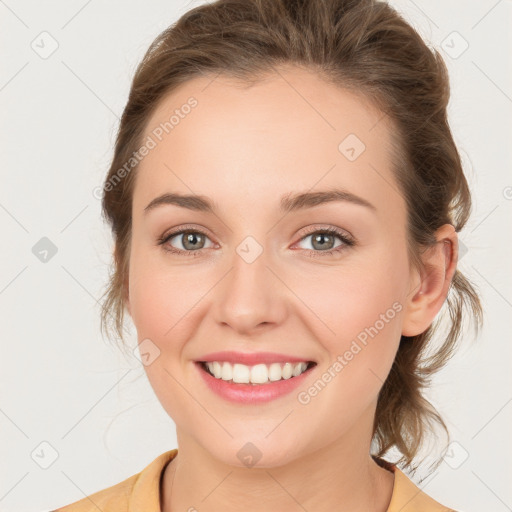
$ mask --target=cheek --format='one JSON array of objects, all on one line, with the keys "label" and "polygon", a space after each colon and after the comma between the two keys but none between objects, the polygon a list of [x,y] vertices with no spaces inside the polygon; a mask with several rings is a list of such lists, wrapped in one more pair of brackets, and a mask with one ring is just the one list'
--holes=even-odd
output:
[{"label": "cheek", "polygon": [[395,338],[400,332],[400,312],[403,308],[403,290],[405,286],[403,271],[397,270],[401,265],[397,259],[396,265],[381,260],[367,265],[353,265],[320,275],[303,277],[297,280],[293,288],[319,320],[317,333],[318,339],[324,340],[330,354],[346,349],[351,340],[359,338],[363,341],[371,335],[381,338]]},{"label": "cheek", "polygon": [[190,273],[179,266],[172,266],[166,260],[166,256],[160,247],[148,249],[141,248],[135,245],[131,255],[129,285],[131,315],[140,337],[147,337],[154,339],[156,343],[162,343],[164,339],[176,338],[176,329],[183,329],[188,315],[201,292],[198,288],[200,279],[190,280]]},{"label": "cheek", "polygon": [[374,404],[391,368],[400,340],[400,324],[401,306],[387,287],[360,286],[353,289],[351,294],[338,293],[336,297],[326,298],[322,309],[322,302],[318,300],[318,316],[328,320],[329,326],[335,334],[326,334],[325,328],[319,329],[317,333],[328,356],[324,361],[316,381],[312,383],[310,388],[301,390],[300,403],[307,404],[304,410],[310,412],[312,417],[320,417],[324,414],[330,416],[330,423],[325,434],[335,436],[341,431],[347,430]]},{"label": "cheek", "polygon": [[[130,300],[133,322],[137,331],[138,341],[141,345],[141,352],[149,351],[151,361],[143,365],[150,384],[162,405],[176,423],[184,422],[188,412],[186,404],[190,402],[190,397],[183,388],[183,365],[186,359],[185,355],[186,343],[193,335],[196,323],[192,306],[198,301],[198,291],[179,269],[162,268],[162,259],[146,254],[139,258],[136,254],[131,263],[130,272]],[[151,343],[143,340],[150,339]]]},{"label": "cheek", "polygon": [[166,313],[172,311],[174,306],[174,295],[168,291],[164,293],[166,283],[161,279],[157,278],[158,274],[153,271],[151,265],[138,266],[137,262],[133,262],[131,267],[130,286],[130,301],[132,318],[135,325],[140,336],[159,339],[169,328],[170,319]]},{"label": "cheek", "polygon": [[401,269],[408,268],[400,255],[389,255],[363,265],[351,265],[349,270],[341,268],[329,275],[329,279],[312,278],[302,282],[303,289],[296,292],[306,300],[309,307],[321,321],[314,321],[316,337],[320,340],[328,355],[323,370],[329,373],[324,379],[337,382],[332,386],[328,385],[334,394],[331,398],[337,402],[351,403],[359,400],[361,408],[375,399],[389,372],[399,345],[401,333],[401,318],[403,307],[403,290],[407,277]]},{"label": "cheek", "polygon": [[331,326],[336,335],[324,337],[325,346],[332,362],[339,361],[343,367],[341,371],[346,379],[350,379],[351,383],[349,392],[356,395],[367,388],[373,389],[375,384],[383,383],[393,362],[400,339],[401,329],[400,317],[402,306],[386,289],[375,288],[367,292],[361,288],[357,297],[340,296],[336,302],[337,306],[336,311],[331,311]]},{"label": "cheek", "polygon": [[201,325],[207,297],[215,283],[211,277],[208,280],[208,269],[199,269],[192,271],[184,266],[172,265],[167,262],[164,255],[140,251],[140,256],[135,254],[130,267],[130,294],[131,316],[137,332],[138,342],[148,339],[156,346],[155,353],[160,354],[153,364],[146,365],[145,370],[153,385],[157,387],[160,380],[166,389],[175,383],[165,369],[172,373],[185,371],[193,357],[191,340],[197,337],[197,330]]}]

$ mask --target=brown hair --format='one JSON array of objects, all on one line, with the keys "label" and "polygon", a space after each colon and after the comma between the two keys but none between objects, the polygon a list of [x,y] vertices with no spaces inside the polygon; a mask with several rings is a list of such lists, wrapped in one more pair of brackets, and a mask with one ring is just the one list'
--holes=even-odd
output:
[{"label": "brown hair", "polygon": [[[130,249],[132,198],[137,165],[127,173],[119,173],[140,146],[149,119],[163,98],[187,80],[208,74],[223,73],[250,84],[272,71],[275,65],[290,64],[313,70],[325,80],[363,95],[391,119],[395,132],[392,158],[394,175],[407,205],[409,262],[418,270],[425,271],[420,255],[436,242],[434,231],[448,222],[459,232],[467,222],[471,208],[470,192],[447,120],[447,106],[450,94],[447,68],[440,54],[427,46],[418,33],[386,2],[371,0],[219,0],[191,9],[157,37],[136,69],[128,100],[120,122],[112,163],[106,179],[102,201],[103,214],[111,226],[115,240],[114,267],[104,297],[101,328],[123,339],[124,314]],[[441,316],[423,333],[412,337],[403,336],[390,373],[380,392],[375,416],[373,441],[379,457],[394,447],[403,455],[398,461],[414,471],[413,459],[417,456],[426,434],[437,424],[448,435],[447,427],[440,416],[423,394],[433,374],[443,366],[454,352],[462,332],[463,308],[467,307],[478,331],[482,323],[482,306],[473,285],[456,269],[442,312],[447,307],[450,320],[449,330],[444,336],[439,333]],[[440,341],[434,351],[432,347],[435,332]]]}]

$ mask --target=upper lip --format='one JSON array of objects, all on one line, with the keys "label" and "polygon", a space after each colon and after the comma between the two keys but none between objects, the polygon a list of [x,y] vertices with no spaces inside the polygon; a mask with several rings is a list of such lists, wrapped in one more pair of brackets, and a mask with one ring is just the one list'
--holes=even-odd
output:
[{"label": "upper lip", "polygon": [[312,359],[305,358],[278,353],[268,352],[257,352],[247,353],[231,351],[218,351],[220,352],[209,353],[196,360],[199,362],[209,362],[218,361],[243,364],[249,366],[259,364],[283,363],[288,362],[294,363],[301,362],[314,362]]}]

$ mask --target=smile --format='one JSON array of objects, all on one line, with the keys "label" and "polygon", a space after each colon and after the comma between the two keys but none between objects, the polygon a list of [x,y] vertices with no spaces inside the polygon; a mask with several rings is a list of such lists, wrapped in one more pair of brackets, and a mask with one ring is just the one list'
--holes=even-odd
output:
[{"label": "smile", "polygon": [[292,362],[265,364],[257,364],[253,366],[238,363],[232,364],[230,362],[212,361],[207,362],[203,362],[203,366],[214,378],[233,383],[259,385],[297,377],[305,372],[311,366],[316,363],[311,362],[306,362],[290,363]]},{"label": "smile", "polygon": [[208,392],[212,392],[223,399],[233,403],[250,405],[268,402],[288,395],[307,380],[318,364],[314,362],[277,363],[265,364],[260,363],[253,366],[247,366],[243,364],[217,361],[196,361],[195,365],[207,387]]}]

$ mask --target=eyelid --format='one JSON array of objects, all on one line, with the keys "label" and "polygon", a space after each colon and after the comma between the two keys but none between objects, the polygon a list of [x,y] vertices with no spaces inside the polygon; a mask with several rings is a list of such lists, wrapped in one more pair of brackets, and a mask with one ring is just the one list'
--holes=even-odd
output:
[{"label": "eyelid", "polygon": [[165,232],[159,239],[160,240],[164,239],[181,234],[185,231],[198,232],[203,234],[211,238],[212,238],[210,231],[206,228],[200,225],[192,224],[183,224],[185,225],[180,225]]},{"label": "eyelid", "polygon": [[306,236],[319,232],[328,232],[338,236],[341,236],[355,243],[355,238],[347,231],[341,228],[336,227],[331,225],[320,225],[314,224],[316,225],[308,226],[302,229],[306,231],[302,231],[300,237],[298,241],[302,240]]}]

